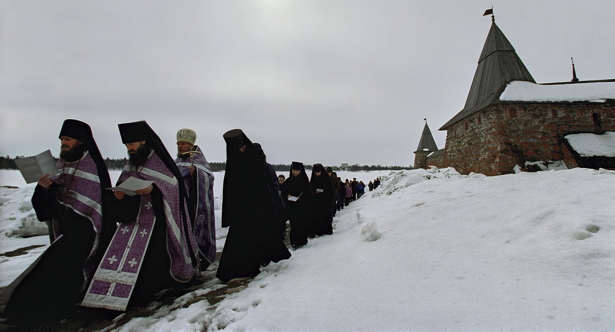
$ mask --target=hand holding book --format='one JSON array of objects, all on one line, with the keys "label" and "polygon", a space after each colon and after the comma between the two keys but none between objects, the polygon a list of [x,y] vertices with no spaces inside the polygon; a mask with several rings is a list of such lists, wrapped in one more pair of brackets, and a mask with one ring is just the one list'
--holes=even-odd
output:
[{"label": "hand holding book", "polygon": [[59,173],[59,170],[54,159],[51,154],[50,150],[47,150],[34,156],[23,158],[15,159],[15,163],[27,183],[39,182],[40,183],[45,175],[49,176],[53,176]]},{"label": "hand holding book", "polygon": [[297,196],[288,195],[287,200],[290,202],[297,202],[300,198],[303,192]]},{"label": "hand holding book", "polygon": [[[138,194],[141,195],[149,194],[153,189],[153,181],[144,180],[133,177],[130,177],[123,182],[115,187],[107,188],[109,190],[119,191],[125,193],[126,195],[133,196]],[[117,196],[116,194],[116,198],[121,199]]]}]

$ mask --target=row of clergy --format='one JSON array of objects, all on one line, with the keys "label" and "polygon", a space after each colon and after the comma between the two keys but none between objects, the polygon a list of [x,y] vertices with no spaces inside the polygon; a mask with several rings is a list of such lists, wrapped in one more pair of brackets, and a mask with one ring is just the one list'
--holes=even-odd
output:
[{"label": "row of clergy", "polygon": [[[213,180],[214,176],[206,159],[196,142],[196,133],[189,128],[177,131],[178,158],[171,157],[158,136],[145,121],[118,124],[120,135],[130,157],[118,180],[118,185],[133,179],[144,186],[133,190],[112,190],[110,177],[89,125],[77,120],[67,119],[60,130],[61,152],[57,166],[60,172],[55,175],[42,175],[31,199],[38,219],[48,223],[52,243],[39,258],[0,293],[0,316],[10,324],[38,324],[55,321],[89,310],[120,311],[147,304],[162,290],[189,284],[216,259]],[[241,130],[234,128],[223,135],[227,145],[227,160],[223,186],[222,227],[230,226],[216,276],[224,282],[234,278],[258,275],[261,266],[287,258],[291,255],[284,243],[280,224],[284,222],[284,204],[277,187],[277,180],[259,144],[251,142]]]}]

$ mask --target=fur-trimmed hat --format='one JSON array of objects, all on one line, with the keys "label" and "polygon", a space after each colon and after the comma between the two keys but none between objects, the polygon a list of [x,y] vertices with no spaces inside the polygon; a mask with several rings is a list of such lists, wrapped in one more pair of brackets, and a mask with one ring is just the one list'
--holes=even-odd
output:
[{"label": "fur-trimmed hat", "polygon": [[196,141],[196,134],[194,130],[186,128],[182,128],[176,133],[177,142],[186,142],[191,144],[194,145]]}]

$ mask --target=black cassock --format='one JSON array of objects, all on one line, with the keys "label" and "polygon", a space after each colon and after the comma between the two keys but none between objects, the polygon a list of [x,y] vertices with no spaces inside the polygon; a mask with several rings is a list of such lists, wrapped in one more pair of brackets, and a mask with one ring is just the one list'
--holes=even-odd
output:
[{"label": "black cassock", "polygon": [[332,227],[334,194],[330,176],[321,168],[321,175],[317,177],[314,171],[312,173],[310,183],[314,197],[313,210],[314,214],[313,229],[313,233],[317,236],[333,234]]},{"label": "black cassock", "polygon": [[222,226],[229,229],[216,276],[224,282],[234,278],[256,276],[260,271],[260,267],[265,265],[272,261],[276,262],[291,257],[290,253],[284,244],[279,233],[279,218],[276,218],[277,211],[276,197],[279,193],[273,187],[267,168],[259,151],[244,137],[246,144],[246,151],[242,153],[234,149],[227,149],[227,160],[223,191],[222,214]]},{"label": "black cassock", "polygon": [[62,234],[42,255],[7,288],[13,288],[4,314],[14,323],[38,324],[65,316],[74,310],[74,306],[79,302],[84,281],[83,269],[94,243],[96,236],[90,220],[61,205],[57,201],[58,186],[53,184],[47,191],[40,186],[36,187],[32,200],[33,206],[40,220],[50,220],[54,218],[60,222]]},{"label": "black cassock", "polygon": [[[298,176],[293,176],[291,169],[288,179],[283,183],[281,195],[284,200],[286,210],[290,223],[290,242],[293,247],[297,248],[307,244],[308,236],[314,236],[313,197],[312,191],[302,163],[294,162],[290,167],[296,167],[301,169],[301,174]],[[288,195],[300,198],[296,201],[288,201]]]}]

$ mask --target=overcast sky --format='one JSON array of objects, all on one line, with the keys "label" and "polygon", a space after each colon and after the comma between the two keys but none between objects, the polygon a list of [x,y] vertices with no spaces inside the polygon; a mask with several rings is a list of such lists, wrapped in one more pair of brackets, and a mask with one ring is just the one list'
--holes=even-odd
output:
[{"label": "overcast sky", "polygon": [[225,161],[224,131],[241,127],[252,141],[261,143],[270,163],[289,163],[294,160],[310,164],[412,165],[426,117],[439,148],[444,148],[446,134],[437,129],[462,109],[492,20],[482,13],[493,5],[497,23],[538,83],[571,80],[570,57],[574,57],[578,76],[582,80],[615,78],[615,1],[529,0],[412,1],[408,0],[263,0],[241,1],[175,0],[162,1],[0,0],[0,155],[33,155],[50,148],[56,156],[59,151],[58,135],[63,119],[74,118],[89,123],[104,157],[118,158],[126,156],[116,124],[145,119],[175,155],[175,132],[184,126],[197,131],[197,141],[210,161]]}]

